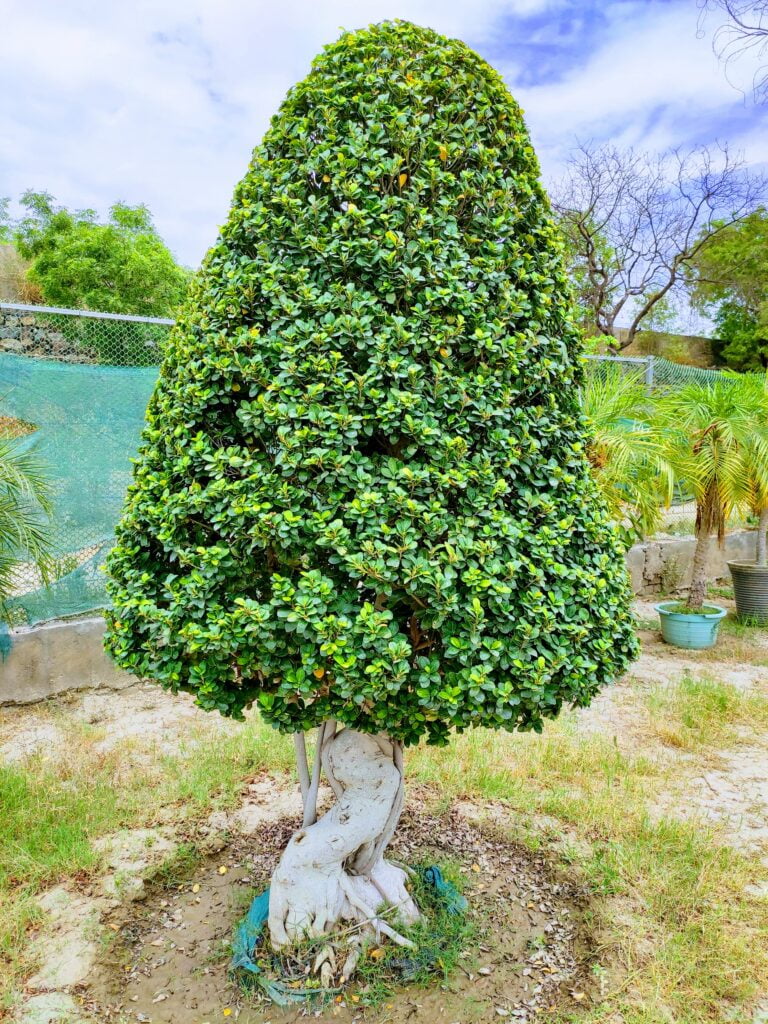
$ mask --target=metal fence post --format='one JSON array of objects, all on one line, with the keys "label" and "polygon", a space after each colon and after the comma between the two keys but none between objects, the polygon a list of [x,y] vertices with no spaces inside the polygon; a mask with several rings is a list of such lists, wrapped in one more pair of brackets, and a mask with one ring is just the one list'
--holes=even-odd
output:
[{"label": "metal fence post", "polygon": [[651,353],[646,359],[645,378],[645,385],[647,390],[649,391],[653,388],[654,374],[654,357]]}]

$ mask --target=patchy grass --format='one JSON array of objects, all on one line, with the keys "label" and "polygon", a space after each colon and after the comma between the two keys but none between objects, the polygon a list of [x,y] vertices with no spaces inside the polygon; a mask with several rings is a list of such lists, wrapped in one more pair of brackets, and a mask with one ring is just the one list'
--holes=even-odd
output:
[{"label": "patchy grass", "polygon": [[204,860],[204,854],[194,842],[182,842],[175,851],[146,876],[148,881],[164,889],[176,888],[181,884],[189,880]]},{"label": "patchy grass", "polygon": [[695,750],[731,742],[746,729],[760,732],[768,728],[768,697],[760,693],[744,690],[706,675],[695,677],[685,672],[678,682],[665,686],[657,686],[648,695],[646,701],[653,732],[663,743],[686,750]]},{"label": "patchy grass", "polygon": [[175,753],[156,750],[153,755],[129,740],[104,752],[99,749],[101,731],[88,726],[71,726],[54,759],[37,755],[19,764],[0,764],[0,806],[4,811],[0,835],[0,1008],[9,1005],[12,988],[28,966],[27,931],[39,918],[34,898],[41,888],[67,878],[91,875],[100,865],[91,841],[116,829],[149,826],[159,819],[195,819],[215,808],[231,806],[238,800],[244,778],[260,770],[282,771],[292,767],[290,741],[254,718],[233,734],[204,738],[192,736],[186,747]]},{"label": "patchy grass", "polygon": [[[591,922],[599,951],[590,967],[595,980],[592,1005],[541,1020],[595,1024],[708,1024],[746,1019],[743,1009],[768,990],[768,920],[764,902],[745,894],[746,886],[766,876],[758,860],[723,846],[716,833],[703,823],[653,818],[656,797],[670,787],[672,771],[695,774],[711,749],[734,741],[743,730],[764,731],[768,723],[768,697],[729,686],[710,676],[685,676],[676,684],[640,690],[641,729],[635,749],[620,749],[609,736],[579,731],[573,714],[548,725],[542,735],[511,735],[475,730],[456,738],[449,748],[419,748],[408,753],[409,778],[425,785],[443,807],[459,798],[494,802],[507,809],[510,836],[536,848],[551,847],[592,892]],[[99,869],[91,840],[120,828],[190,820],[237,803],[244,779],[261,770],[286,771],[292,766],[291,742],[253,720],[231,735],[192,734],[184,749],[174,752],[126,742],[102,753],[102,730],[72,726],[55,760],[35,757],[20,765],[0,768],[0,802],[5,814],[0,839],[0,1008],[28,969],[28,932],[39,916],[33,899],[41,887]],[[174,884],[193,870],[198,853],[184,846],[156,878]],[[373,1002],[387,997],[387,981],[379,976],[369,978]],[[751,627],[739,625],[722,638],[749,644]],[[662,744],[684,752],[685,760],[659,756]]]},{"label": "patchy grass", "polygon": [[[768,920],[761,902],[744,894],[746,884],[765,873],[757,861],[720,845],[712,831],[698,823],[651,819],[648,809],[665,782],[667,769],[655,758],[620,752],[609,739],[578,734],[569,721],[551,724],[541,736],[508,736],[478,732],[461,736],[447,750],[420,750],[408,760],[410,769],[417,779],[439,787],[444,796],[504,799],[512,810],[558,818],[571,841],[565,844],[565,859],[580,872],[596,896],[594,926],[601,952],[597,967],[605,993],[595,1008],[559,1020],[643,1024],[679,1021],[694,1024],[737,1019],[742,1007],[765,992],[768,985]],[[723,729],[743,719],[747,707],[729,691],[686,684],[669,706],[685,716],[713,706]]]}]

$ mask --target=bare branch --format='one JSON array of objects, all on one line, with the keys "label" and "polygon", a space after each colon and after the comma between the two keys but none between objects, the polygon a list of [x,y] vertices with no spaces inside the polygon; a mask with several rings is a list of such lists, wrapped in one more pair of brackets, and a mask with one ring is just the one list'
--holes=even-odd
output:
[{"label": "bare branch", "polygon": [[766,193],[766,180],[749,172],[740,156],[733,156],[726,145],[705,146],[653,155],[620,149],[610,145],[580,144],[570,159],[564,180],[555,188],[553,203],[567,240],[580,299],[590,325],[600,332],[618,337],[618,317],[630,315],[630,326],[620,348],[631,344],[639,328],[659,303],[684,285],[683,268],[694,258],[706,239],[751,214]]},{"label": "bare branch", "polygon": [[768,101],[768,0],[699,0],[700,11],[699,32],[703,34],[703,26],[706,15],[709,11],[719,11],[728,19],[717,27],[713,36],[713,48],[719,60],[723,63],[727,74],[729,67],[748,55],[755,57],[758,63],[752,79],[753,95],[757,102]]}]

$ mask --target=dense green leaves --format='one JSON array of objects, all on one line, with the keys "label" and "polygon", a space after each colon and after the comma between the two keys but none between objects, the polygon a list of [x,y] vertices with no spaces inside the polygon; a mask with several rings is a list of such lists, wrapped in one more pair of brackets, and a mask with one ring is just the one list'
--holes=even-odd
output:
[{"label": "dense green leaves", "polygon": [[472,724],[506,728],[538,728],[566,702],[584,703],[634,655],[624,566],[613,527],[587,469],[584,424],[578,408],[578,349],[556,236],[521,113],[497,74],[466,46],[400,21],[345,35],[319,56],[310,75],[290,91],[236,191],[230,217],[208,256],[172,337],[153,398],[135,477],[109,566],[115,611],[110,615],[108,649],[124,667],[196,694],[199,705],[235,716],[255,700],[269,722],[284,730],[306,729],[329,718],[412,742],[425,735],[435,743]]},{"label": "dense green leaves", "polygon": [[[156,231],[149,210],[143,205],[132,207],[119,202],[111,206],[107,223],[99,223],[93,210],[72,211],[54,205],[54,198],[49,193],[27,191],[20,200],[27,214],[14,225],[13,238],[21,257],[30,261],[29,280],[40,288],[42,300],[50,305],[110,312],[163,316],[174,313],[187,287],[188,272],[176,264],[171,253]],[[0,206],[0,242],[2,238],[2,210]]]},{"label": "dense green leaves", "polygon": [[768,212],[762,207],[738,224],[725,228],[704,244],[692,266],[689,277],[695,306],[714,317],[719,345],[718,358],[728,366],[738,370],[759,370],[768,366]]}]

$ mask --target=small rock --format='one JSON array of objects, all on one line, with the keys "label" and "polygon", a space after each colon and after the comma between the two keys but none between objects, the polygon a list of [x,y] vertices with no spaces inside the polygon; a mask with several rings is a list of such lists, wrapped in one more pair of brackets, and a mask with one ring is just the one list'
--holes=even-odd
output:
[{"label": "small rock", "polygon": [[201,847],[204,853],[215,853],[225,849],[228,844],[225,838],[220,835],[213,835],[208,837],[201,843]]},{"label": "small rock", "polygon": [[141,901],[147,897],[147,891],[143,878],[134,875],[120,876],[111,874],[104,877],[101,884],[102,890],[107,896],[116,898],[122,901]]}]

